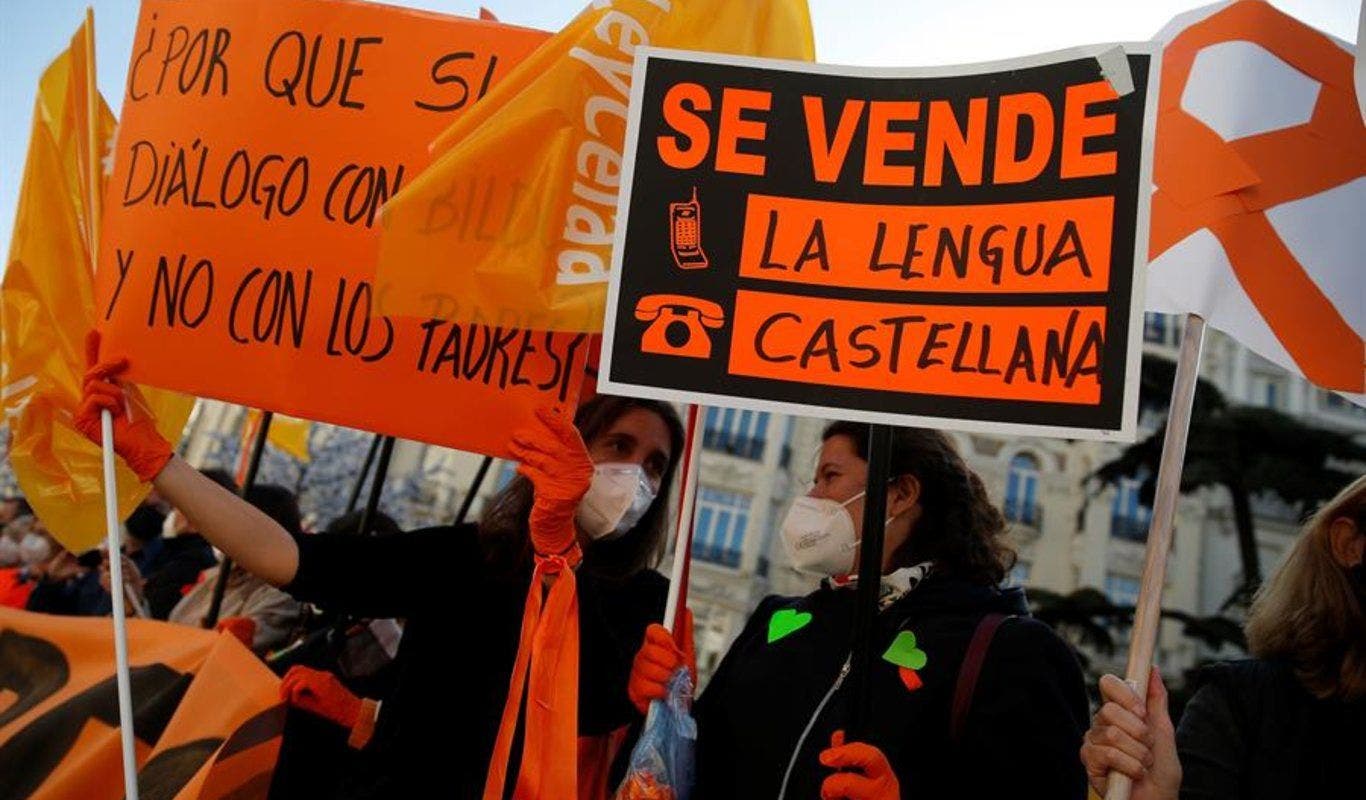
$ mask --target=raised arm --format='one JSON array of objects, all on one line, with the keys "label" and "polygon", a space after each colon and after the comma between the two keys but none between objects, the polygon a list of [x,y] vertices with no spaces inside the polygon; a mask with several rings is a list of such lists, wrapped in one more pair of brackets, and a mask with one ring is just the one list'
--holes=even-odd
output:
[{"label": "raised arm", "polygon": [[184,514],[204,537],[247,570],[279,587],[293,580],[298,567],[299,551],[294,539],[269,516],[207,478],[176,457],[169,442],[157,431],[153,417],[135,387],[126,389],[119,379],[128,369],[128,359],[99,361],[99,335],[93,331],[87,341],[88,372],[85,377],[83,400],[74,418],[75,427],[97,445],[102,442],[101,413],[109,410],[113,419],[113,449],[143,482],[153,482],[160,494]]},{"label": "raised arm", "polygon": [[178,457],[171,455],[153,481],[158,493],[188,518],[197,531],[240,566],[277,587],[286,585],[294,579],[299,563],[299,548],[293,537],[268,515],[205,476]]}]

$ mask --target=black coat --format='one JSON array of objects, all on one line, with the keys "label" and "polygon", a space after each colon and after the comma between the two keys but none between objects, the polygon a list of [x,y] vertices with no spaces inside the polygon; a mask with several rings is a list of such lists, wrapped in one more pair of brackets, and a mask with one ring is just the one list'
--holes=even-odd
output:
[{"label": "black coat", "polygon": [[1247,660],[1212,666],[1201,673],[1201,685],[1184,710],[1177,733],[1178,752],[1183,768],[1181,800],[1311,800],[1362,795],[1361,758],[1366,740],[1366,701],[1317,700],[1299,683],[1288,664],[1262,660]]},{"label": "black coat", "polygon": [[[370,618],[395,617],[407,620],[395,664],[399,676],[392,696],[383,699],[374,739],[366,749],[364,774],[347,786],[352,796],[479,798],[482,792],[513,667],[530,578],[530,567],[514,576],[499,577],[489,573],[472,524],[383,537],[302,536],[298,572],[286,592],[335,612]],[[577,574],[580,629],[579,734],[605,734],[639,719],[626,693],[631,663],[649,624],[662,618],[668,581],[647,569],[620,583]]]},{"label": "black coat", "polygon": [[[875,637],[877,657],[882,655],[903,630],[912,632],[925,663],[916,672],[920,688],[909,690],[899,667],[879,657],[874,659],[869,742],[887,754],[906,798],[1046,797],[1055,800],[1086,798],[1086,778],[1077,753],[1089,718],[1082,673],[1070,649],[1048,627],[1028,618],[1022,591],[979,587],[944,576],[934,576],[878,615]],[[824,588],[803,598],[770,597],[763,601],[722,662],[694,709],[699,724],[696,797],[700,800],[768,800],[778,797],[790,762],[793,768],[785,798],[813,800],[829,771],[817,762],[835,730],[846,727],[849,712],[847,684],[833,691],[823,711],[816,711],[837,680],[847,656],[856,596],[853,590]],[[960,742],[950,741],[950,707],[961,664],[979,620],[990,612],[1015,615],[1002,622],[986,654]],[[770,643],[771,620],[781,611],[790,625],[811,616],[804,626]]]}]

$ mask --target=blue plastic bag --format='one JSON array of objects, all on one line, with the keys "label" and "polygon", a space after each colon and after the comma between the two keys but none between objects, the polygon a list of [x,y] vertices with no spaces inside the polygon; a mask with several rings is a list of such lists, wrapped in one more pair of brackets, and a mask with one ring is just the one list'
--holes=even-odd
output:
[{"label": "blue plastic bag", "polygon": [[670,679],[666,699],[652,703],[641,735],[632,753],[626,776],[615,794],[615,800],[688,800],[692,788],[697,728],[690,712],[694,687],[689,669],[685,666],[679,668]]}]

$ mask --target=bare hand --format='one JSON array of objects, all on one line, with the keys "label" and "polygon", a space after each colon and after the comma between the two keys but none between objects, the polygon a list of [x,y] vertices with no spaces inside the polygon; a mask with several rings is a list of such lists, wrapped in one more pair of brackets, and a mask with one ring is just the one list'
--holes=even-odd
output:
[{"label": "bare hand", "polygon": [[1108,776],[1111,769],[1127,776],[1134,782],[1131,800],[1177,800],[1182,774],[1175,744],[1175,731],[1167,709],[1167,692],[1156,667],[1150,670],[1146,703],[1124,682],[1114,675],[1104,675],[1100,682],[1100,691],[1105,702],[1093,718],[1093,723],[1084,738],[1081,754],[1092,788],[1103,796],[1108,788]]}]

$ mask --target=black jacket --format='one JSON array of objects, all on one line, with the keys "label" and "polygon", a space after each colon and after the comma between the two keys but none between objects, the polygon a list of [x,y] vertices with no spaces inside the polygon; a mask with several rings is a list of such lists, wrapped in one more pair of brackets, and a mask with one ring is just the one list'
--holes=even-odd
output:
[{"label": "black jacket", "polygon": [[[348,786],[354,796],[397,797],[439,796],[463,799],[480,797],[509,685],[530,578],[530,568],[512,578],[489,575],[473,525],[382,537],[306,536],[299,539],[300,559],[296,577],[285,589],[299,599],[354,616],[404,618],[406,623],[395,665],[399,675],[393,695],[383,699],[374,739],[367,748],[365,775]],[[606,734],[639,719],[626,692],[631,663],[649,624],[662,618],[668,581],[647,569],[618,584],[581,572],[577,576],[580,628],[579,734]]]},{"label": "black jacket", "polygon": [[1310,800],[1361,795],[1361,758],[1366,740],[1366,701],[1348,702],[1316,699],[1299,683],[1288,664],[1262,660],[1248,660],[1212,666],[1201,673],[1202,684],[1184,710],[1177,733],[1177,747],[1183,770],[1181,800]]},{"label": "black jacket", "polygon": [[147,560],[146,564],[139,564],[145,581],[143,590],[150,612],[155,619],[168,619],[171,611],[185,594],[188,586],[193,588],[202,572],[213,567],[218,563],[211,546],[201,535],[188,533],[176,537],[160,539],[160,546]]},{"label": "black jacket", "polygon": [[[871,678],[872,707],[870,742],[888,755],[906,798],[1038,797],[1059,800],[1086,798],[1086,778],[1077,754],[1089,719],[1082,672],[1068,647],[1045,625],[1028,618],[1023,591],[985,588],[944,576],[933,576],[878,615],[875,653],[880,657],[903,630],[913,633],[925,664],[915,672],[921,687],[910,690],[898,666],[876,657]],[[696,793],[698,800],[769,800],[777,798],[790,762],[793,766],[785,798],[813,800],[829,771],[817,762],[835,730],[845,728],[849,711],[846,685],[834,690],[823,710],[816,711],[838,678],[847,657],[856,596],[853,590],[824,588],[803,598],[770,597],[763,601],[722,662],[694,709],[699,726]],[[1014,615],[1001,624],[986,654],[961,740],[955,745],[949,735],[950,707],[961,664],[979,620],[991,611]],[[770,643],[770,626],[776,612],[782,612],[790,626],[810,616],[803,626]]]}]

